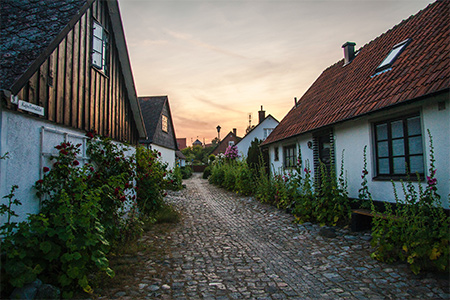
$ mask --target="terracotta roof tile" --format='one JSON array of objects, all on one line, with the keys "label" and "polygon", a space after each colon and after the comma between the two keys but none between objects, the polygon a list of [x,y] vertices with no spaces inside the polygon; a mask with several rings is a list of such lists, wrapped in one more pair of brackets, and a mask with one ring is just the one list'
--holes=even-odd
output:
[{"label": "terracotta roof tile", "polygon": [[[360,49],[352,62],[344,67],[342,60],[325,69],[313,84],[299,100],[296,107],[292,108],[263,144],[268,144],[356,117],[394,105],[404,103],[431,94],[444,91],[450,89],[450,22],[448,22],[448,11],[450,11],[450,1],[444,1],[438,0],[413,16],[405,20]],[[409,38],[410,42],[394,63],[391,69],[377,75],[375,70],[396,44]]]}]

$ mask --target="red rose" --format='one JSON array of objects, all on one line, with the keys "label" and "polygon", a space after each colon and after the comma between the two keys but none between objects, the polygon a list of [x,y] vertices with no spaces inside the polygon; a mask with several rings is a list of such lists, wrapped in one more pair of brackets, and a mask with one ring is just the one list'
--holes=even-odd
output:
[{"label": "red rose", "polygon": [[119,187],[115,188],[114,194],[117,195],[118,194],[120,189],[118,188]]},{"label": "red rose", "polygon": [[126,199],[126,197],[125,196],[121,196],[120,199],[123,203]]},{"label": "red rose", "polygon": [[46,172],[48,172],[50,169],[47,167],[43,167],[43,171]]},{"label": "red rose", "polygon": [[94,137],[93,133],[89,132],[85,135],[89,138],[93,138]]},{"label": "red rose", "polygon": [[120,157],[115,157],[115,161],[117,162],[120,161]]},{"label": "red rose", "polygon": [[38,184],[42,184],[43,182],[43,180],[41,179],[36,182]]},{"label": "red rose", "polygon": [[78,166],[79,164],[80,163],[76,160],[74,160],[73,163],[74,166]]}]

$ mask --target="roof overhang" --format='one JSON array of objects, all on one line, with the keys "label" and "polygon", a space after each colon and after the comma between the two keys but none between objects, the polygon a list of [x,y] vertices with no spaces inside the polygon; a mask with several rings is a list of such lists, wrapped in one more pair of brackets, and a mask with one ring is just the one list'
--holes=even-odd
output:
[{"label": "roof overhang", "polygon": [[108,8],[112,23],[113,31],[116,41],[116,45],[118,49],[119,59],[121,63],[128,97],[139,135],[141,139],[147,139],[147,134],[135,87],[130,60],[129,59],[128,51],[120,13],[119,5],[117,0],[107,0]]}]

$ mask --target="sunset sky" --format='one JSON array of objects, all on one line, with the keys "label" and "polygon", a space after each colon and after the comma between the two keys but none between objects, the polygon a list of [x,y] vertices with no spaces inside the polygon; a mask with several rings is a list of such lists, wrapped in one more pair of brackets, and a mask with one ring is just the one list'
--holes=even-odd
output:
[{"label": "sunset sky", "polygon": [[235,127],[239,136],[243,136],[248,125],[248,115],[252,112],[252,125],[257,125],[258,111],[263,104],[265,112],[281,121],[294,104],[294,97],[300,98],[324,69],[343,58],[342,45],[348,41],[355,42],[358,49],[434,1],[427,0],[353,0],[315,0],[267,1],[257,0],[189,1],[119,0],[124,28],[138,96],[153,96],[168,95],[177,138],[187,137],[188,146],[197,138],[208,143],[217,135],[216,125],[221,125],[221,138]]}]

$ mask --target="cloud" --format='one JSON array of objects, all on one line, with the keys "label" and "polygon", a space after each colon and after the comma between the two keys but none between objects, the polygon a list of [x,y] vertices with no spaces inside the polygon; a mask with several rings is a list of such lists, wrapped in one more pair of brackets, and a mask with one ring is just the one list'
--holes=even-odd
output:
[{"label": "cloud", "polygon": [[217,53],[224,54],[224,55],[236,58],[244,59],[248,59],[248,58],[242,55],[233,52],[204,42],[196,39],[191,36],[191,35],[179,32],[177,32],[167,29],[163,30],[171,36],[177,39],[186,41],[192,44],[201,48],[207,49]]}]

